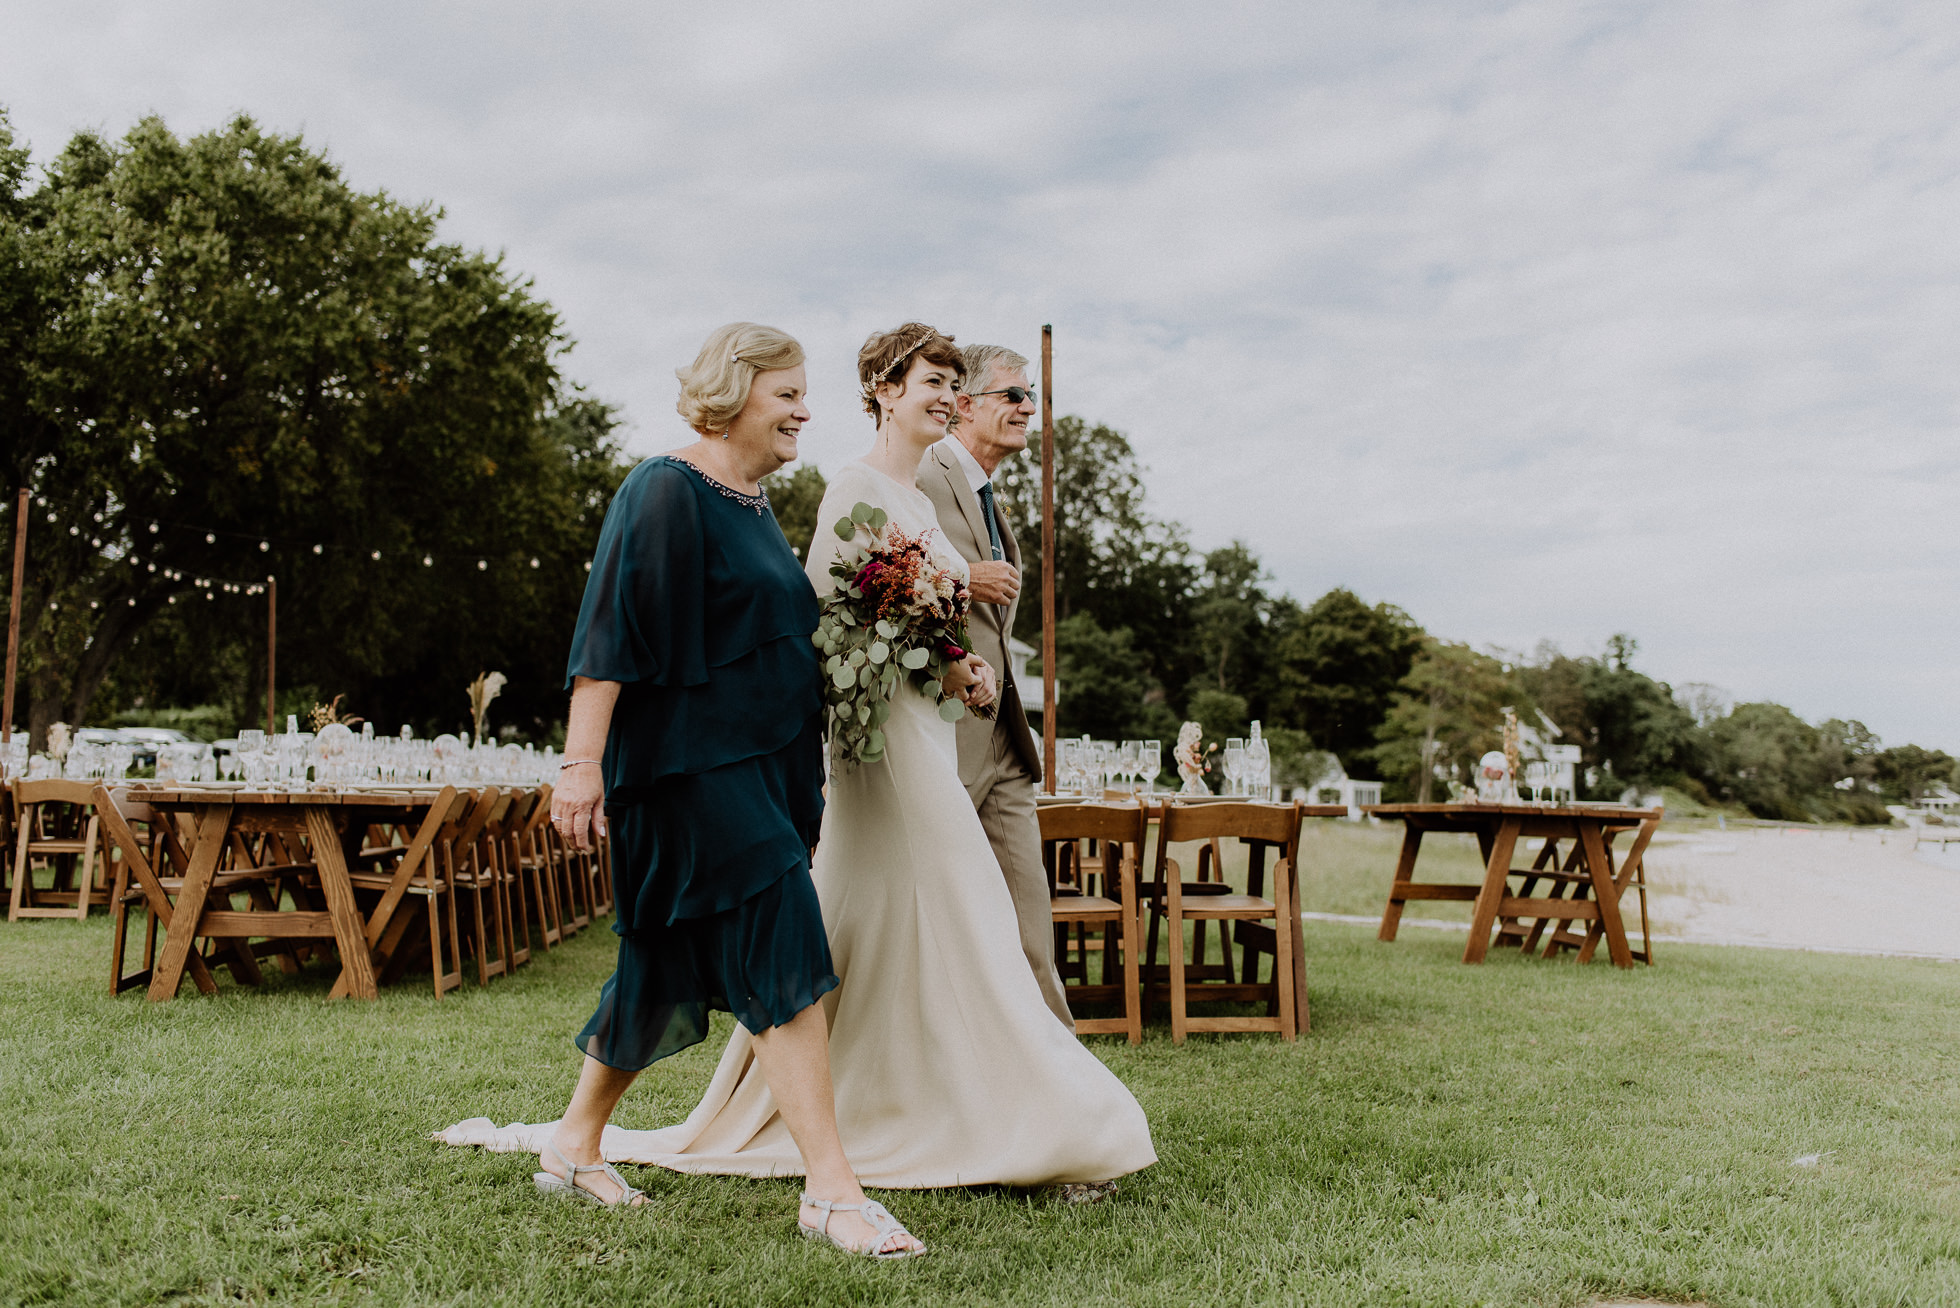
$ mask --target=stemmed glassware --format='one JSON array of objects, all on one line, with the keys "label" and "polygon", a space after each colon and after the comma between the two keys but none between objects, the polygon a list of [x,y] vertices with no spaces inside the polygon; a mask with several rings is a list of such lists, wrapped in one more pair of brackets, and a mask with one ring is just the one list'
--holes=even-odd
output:
[{"label": "stemmed glassware", "polygon": [[1226,794],[1237,795],[1241,794],[1244,780],[1246,756],[1245,743],[1242,738],[1228,738],[1224,749],[1223,764],[1226,781]]},{"label": "stemmed glassware", "polygon": [[1142,766],[1142,741],[1133,739],[1121,742],[1120,749],[1119,770],[1125,781],[1125,786],[1131,793],[1135,793],[1140,778]]},{"label": "stemmed glassware", "polygon": [[1141,761],[1144,774],[1146,793],[1155,794],[1157,782],[1162,770],[1162,743],[1158,740],[1147,740],[1142,742]]}]

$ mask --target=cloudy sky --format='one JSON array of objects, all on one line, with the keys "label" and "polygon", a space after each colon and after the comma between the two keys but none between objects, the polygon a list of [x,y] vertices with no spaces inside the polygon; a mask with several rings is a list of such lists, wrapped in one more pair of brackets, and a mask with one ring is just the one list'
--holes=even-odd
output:
[{"label": "cloudy sky", "polygon": [[1057,408],[1121,427],[1147,461],[1152,502],[1208,547],[1244,538],[1296,597],[1343,585],[1401,605],[1439,635],[1520,650],[1548,639],[1577,654],[1630,631],[1655,676],[1788,703],[1807,718],[1860,717],[1886,738],[1960,750],[1960,441],[1960,31],[1949,0],[1734,0],[996,5],[669,3],[5,3],[0,100],[42,159],[80,127],[119,134],[148,112],[189,134],[242,110],[328,150],[356,185],[442,206],[451,239],[504,252],[560,310],[577,343],[568,371],[624,409],[637,453],[680,444],[671,373],[722,320],[754,318],[793,330],[813,352],[809,458],[827,468],[863,452],[870,428],[852,404],[854,349],[868,331],[913,317],[1034,354],[1042,322],[1055,324]]}]

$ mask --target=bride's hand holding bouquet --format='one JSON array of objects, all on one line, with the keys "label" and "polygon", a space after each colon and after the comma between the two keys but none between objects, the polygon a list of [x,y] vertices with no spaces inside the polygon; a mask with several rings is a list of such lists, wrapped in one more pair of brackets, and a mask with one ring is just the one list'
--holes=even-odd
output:
[{"label": "bride's hand holding bouquet", "polygon": [[829,568],[837,587],[821,601],[821,618],[812,639],[822,655],[833,749],[844,763],[882,762],[892,699],[903,681],[935,703],[943,720],[956,721],[968,711],[991,719],[994,684],[992,668],[965,648],[970,597],[964,580],[935,559],[923,538],[910,536],[891,526],[885,511],[861,502],[832,528],[845,544]]}]

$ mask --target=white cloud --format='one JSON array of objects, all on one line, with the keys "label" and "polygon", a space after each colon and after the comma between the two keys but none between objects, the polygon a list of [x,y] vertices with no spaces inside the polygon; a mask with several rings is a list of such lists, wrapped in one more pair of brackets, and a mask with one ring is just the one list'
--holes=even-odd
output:
[{"label": "white cloud", "polygon": [[958,19],[906,6],[670,5],[288,6],[275,23],[262,6],[82,4],[13,19],[0,64],[15,125],[46,155],[77,126],[119,131],[148,110],[191,132],[241,109],[328,147],[356,183],[444,204],[453,238],[509,252],[580,339],[570,370],[628,410],[641,451],[675,440],[670,374],[715,322],[749,316],[792,328],[813,348],[813,458],[827,466],[853,456],[868,432],[851,401],[854,348],[869,329],[913,316],[1032,352],[1041,321],[1056,323],[1059,406],[1127,429],[1153,469],[1153,499],[1208,544],[1246,537],[1297,595],[1342,582],[1402,604],[1439,633],[1524,648],[1547,636],[1578,650],[1631,630],[1656,674],[1785,701],[1807,716],[1860,715],[1888,738],[1960,748],[1960,693],[1948,668],[1960,550],[1954,519],[1960,252],[1951,236],[1960,154],[1960,32],[1936,3],[1524,2],[1504,5],[1006,5]]}]

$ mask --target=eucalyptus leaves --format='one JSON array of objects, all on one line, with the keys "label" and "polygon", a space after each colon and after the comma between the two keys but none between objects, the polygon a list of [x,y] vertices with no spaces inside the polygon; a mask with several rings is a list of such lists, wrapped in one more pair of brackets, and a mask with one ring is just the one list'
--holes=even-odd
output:
[{"label": "eucalyptus leaves", "polygon": [[838,587],[822,600],[820,622],[811,639],[822,654],[832,746],[836,759],[848,764],[882,762],[886,746],[884,729],[900,686],[906,684],[936,704],[941,718],[956,722],[967,710],[963,702],[944,693],[942,682],[952,662],[964,658],[969,597],[963,580],[937,563],[923,541],[891,527],[886,511],[860,502],[832,528],[845,545],[829,568]]}]

